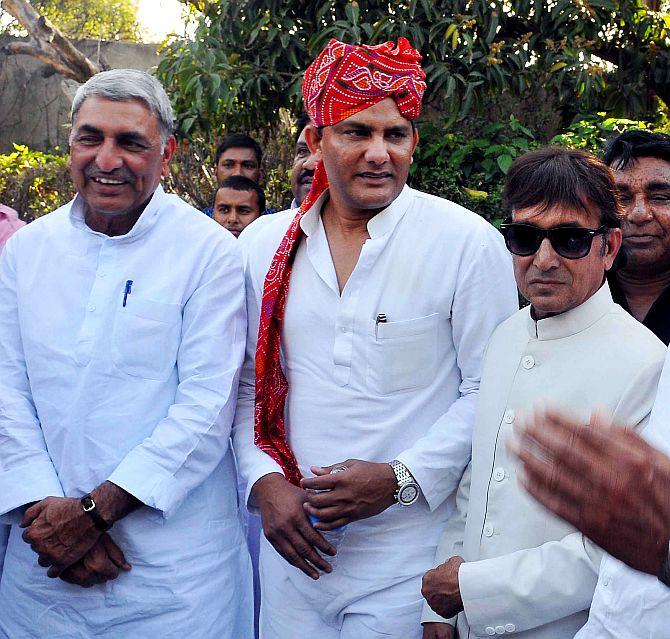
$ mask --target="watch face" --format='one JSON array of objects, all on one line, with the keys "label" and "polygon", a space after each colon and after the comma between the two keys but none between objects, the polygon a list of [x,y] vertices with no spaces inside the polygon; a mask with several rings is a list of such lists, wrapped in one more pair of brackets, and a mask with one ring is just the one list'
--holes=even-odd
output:
[{"label": "watch face", "polygon": [[402,505],[410,505],[414,503],[417,499],[419,495],[418,487],[414,483],[405,485],[399,490],[398,497],[398,502]]}]

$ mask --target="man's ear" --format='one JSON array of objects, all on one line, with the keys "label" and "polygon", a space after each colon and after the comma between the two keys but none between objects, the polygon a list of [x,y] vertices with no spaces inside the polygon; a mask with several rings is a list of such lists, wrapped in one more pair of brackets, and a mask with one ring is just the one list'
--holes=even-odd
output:
[{"label": "man's ear", "polygon": [[168,139],[164,146],[162,158],[161,162],[162,168],[161,173],[163,177],[168,177],[170,172],[170,163],[174,153],[177,145],[175,137],[172,134]]},{"label": "man's ear", "polygon": [[311,122],[304,128],[305,140],[311,154],[316,156],[317,161],[321,160],[321,150],[322,134]]},{"label": "man's ear", "polygon": [[413,127],[412,129],[413,133],[413,141],[412,154],[413,154],[417,147],[419,142],[419,133],[417,128]]},{"label": "man's ear", "polygon": [[607,240],[606,247],[606,252],[604,256],[605,262],[605,270],[607,271],[611,269],[622,244],[622,232],[620,228],[610,228],[606,236]]}]

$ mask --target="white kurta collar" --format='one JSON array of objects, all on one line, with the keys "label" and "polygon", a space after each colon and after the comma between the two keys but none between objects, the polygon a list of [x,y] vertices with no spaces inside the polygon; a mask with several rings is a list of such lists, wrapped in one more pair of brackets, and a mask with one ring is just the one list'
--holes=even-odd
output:
[{"label": "white kurta collar", "polygon": [[[392,203],[369,220],[367,226],[369,235],[373,239],[383,236],[393,231],[409,207],[411,200],[411,190],[406,184],[399,195]],[[322,207],[328,194],[328,190],[326,190],[305,214],[301,220],[300,225],[303,231],[308,237],[316,233],[320,224],[320,215]]]},{"label": "white kurta collar", "polygon": [[578,333],[588,328],[606,314],[614,303],[607,282],[605,282],[596,293],[579,306],[561,314],[537,321],[533,319],[530,313],[530,307],[526,308],[529,334],[539,340],[547,340],[564,338]]},{"label": "white kurta collar", "polygon": [[81,195],[77,194],[72,202],[70,212],[70,219],[73,226],[81,230],[103,237],[107,240],[122,243],[126,243],[133,242],[140,237],[155,224],[160,214],[164,201],[167,197],[161,185],[159,184],[148,204],[131,230],[127,234],[111,237],[93,230],[87,225],[84,219],[84,201]]}]

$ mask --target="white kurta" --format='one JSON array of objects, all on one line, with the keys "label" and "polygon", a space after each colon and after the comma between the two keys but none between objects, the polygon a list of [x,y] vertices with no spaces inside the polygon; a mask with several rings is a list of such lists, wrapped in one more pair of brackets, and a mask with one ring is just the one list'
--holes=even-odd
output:
[{"label": "white kurta", "polygon": [[[531,498],[516,480],[517,463],[507,454],[506,441],[516,420],[539,402],[565,406],[586,424],[593,409],[602,409],[619,421],[642,428],[647,423],[666,351],[661,341],[613,301],[606,283],[591,298],[573,310],[536,322],[531,318],[528,306],[497,328],[486,351],[473,444],[472,461],[458,492],[459,515],[447,526],[434,563],[441,563],[454,555],[462,555],[466,561],[459,570],[459,584],[465,612],[458,617],[460,638],[507,634],[531,639],[570,639],[585,622],[596,582],[602,551]],[[440,620],[426,605],[422,621]],[[463,531],[464,512],[468,518]]]},{"label": "white kurta", "polygon": [[[440,532],[453,509],[453,493],[469,457],[482,353],[495,326],[518,308],[510,258],[499,233],[480,217],[452,203],[406,187],[396,200],[368,222],[369,239],[365,242],[355,268],[340,295],[335,270],[319,213],[325,194],[300,221],[306,236],[299,245],[292,273],[282,333],[283,366],[290,386],[285,414],[289,442],[303,474],[309,475],[309,465],[329,465],[352,457],[381,463],[397,458],[408,466],[423,490],[423,498],[410,508],[394,507],[375,517],[350,524],[339,550],[336,571],[313,582],[283,561],[292,579],[331,625],[340,626],[350,604],[398,583],[411,582],[410,614],[387,609],[388,625],[399,637],[405,622],[418,626],[420,609],[420,576],[431,564]],[[264,474],[282,471],[275,462],[253,445],[253,365],[263,284],[273,256],[295,212],[286,211],[247,228],[240,238],[247,256],[246,274],[249,335],[234,431],[234,441],[240,468],[250,487]],[[375,323],[380,313],[387,315],[388,323]]]},{"label": "white kurta", "polygon": [[[108,583],[87,589],[49,578],[13,525],[0,586],[2,605],[0,636],[63,639],[98,637],[211,637],[236,639],[252,637],[250,567],[238,514],[233,458],[229,440],[245,336],[243,269],[235,238],[160,186],[131,232],[114,238],[93,231],[84,223],[80,198],[29,225],[8,241],[0,269],[0,479],[0,513],[15,523],[25,504],[49,496],[81,496],[109,478],[147,505],[116,523],[110,532],[133,568]],[[133,282],[124,307],[126,281]]]},{"label": "white kurta", "polygon": [[[587,623],[574,639],[665,639],[670,636],[670,589],[655,577],[632,569],[606,554],[601,564],[599,577]],[[646,439],[665,454],[670,456],[670,352],[665,362],[658,388],[658,392],[649,423],[643,434]]]}]

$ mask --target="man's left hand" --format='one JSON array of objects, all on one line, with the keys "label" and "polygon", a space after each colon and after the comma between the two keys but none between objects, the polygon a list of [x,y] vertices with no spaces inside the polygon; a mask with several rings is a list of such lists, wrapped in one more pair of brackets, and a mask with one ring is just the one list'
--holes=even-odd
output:
[{"label": "man's left hand", "polygon": [[73,498],[48,497],[27,509],[19,527],[26,528],[22,537],[39,556],[38,563],[43,567],[49,567],[48,576],[54,578],[59,576],[62,571],[79,560],[96,544],[102,533],[95,525],[91,517],[84,512],[79,499]]},{"label": "man's left hand", "polygon": [[[394,503],[394,495],[397,488],[397,481],[394,471],[388,463],[376,463],[351,459],[331,466],[310,468],[317,477],[302,479],[301,486],[308,491],[305,507],[306,513],[320,520],[313,525],[318,530],[326,531],[335,529],[354,521],[374,516],[384,511]],[[331,470],[343,467],[347,470],[331,474]]]},{"label": "man's left hand", "polygon": [[433,611],[445,618],[449,618],[464,610],[460,592],[458,576],[459,569],[464,560],[459,556],[454,556],[444,563],[426,573],[423,578],[422,585],[422,594]]}]

